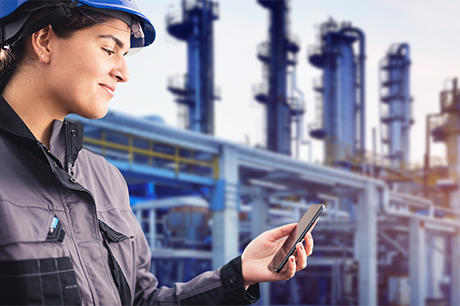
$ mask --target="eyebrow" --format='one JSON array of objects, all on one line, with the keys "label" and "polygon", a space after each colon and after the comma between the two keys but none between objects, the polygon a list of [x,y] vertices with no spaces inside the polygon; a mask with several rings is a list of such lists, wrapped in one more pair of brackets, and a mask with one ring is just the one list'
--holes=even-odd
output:
[{"label": "eyebrow", "polygon": [[119,39],[116,37],[112,35],[100,35],[99,38],[107,38],[111,39],[115,42],[118,47],[122,49],[124,47],[124,43]]}]

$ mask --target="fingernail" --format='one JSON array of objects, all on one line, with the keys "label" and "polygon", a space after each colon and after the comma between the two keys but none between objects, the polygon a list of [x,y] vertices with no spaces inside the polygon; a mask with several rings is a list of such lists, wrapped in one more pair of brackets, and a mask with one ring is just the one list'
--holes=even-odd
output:
[{"label": "fingernail", "polygon": [[303,251],[304,249],[303,245],[301,243],[300,248],[300,250]]}]

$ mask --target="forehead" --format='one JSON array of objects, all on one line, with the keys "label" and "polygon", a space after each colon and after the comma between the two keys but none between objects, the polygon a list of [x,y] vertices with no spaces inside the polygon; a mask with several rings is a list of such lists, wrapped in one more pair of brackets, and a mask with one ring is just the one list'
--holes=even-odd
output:
[{"label": "forehead", "polygon": [[114,18],[110,18],[109,20],[99,23],[89,28],[82,31],[87,33],[86,34],[94,37],[95,38],[101,38],[114,37],[120,41],[129,49],[131,32],[129,27],[126,23],[121,20]]},{"label": "forehead", "polygon": [[104,26],[109,27],[125,32],[130,33],[130,27],[123,21],[117,18],[111,18],[99,24]]}]

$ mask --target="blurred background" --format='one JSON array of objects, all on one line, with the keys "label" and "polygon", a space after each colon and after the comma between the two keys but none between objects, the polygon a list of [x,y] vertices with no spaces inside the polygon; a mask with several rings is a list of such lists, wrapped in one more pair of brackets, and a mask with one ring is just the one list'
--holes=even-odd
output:
[{"label": "blurred background", "polygon": [[137,4],[152,21],[157,31],[155,44],[126,59],[132,76],[128,83],[119,85],[107,116],[100,120],[91,121],[72,115],[67,119],[85,124],[85,145],[103,156],[120,169],[128,183],[132,208],[141,223],[152,251],[152,270],[162,285],[171,286],[178,281],[187,281],[203,271],[217,268],[241,253],[249,241],[265,230],[291,222],[297,222],[311,203],[325,203],[326,207],[314,232],[315,248],[306,268],[290,281],[261,285],[261,305],[460,305],[460,201],[459,197],[460,103],[458,83],[460,41],[456,38],[460,5],[457,1],[329,0],[136,0]]}]

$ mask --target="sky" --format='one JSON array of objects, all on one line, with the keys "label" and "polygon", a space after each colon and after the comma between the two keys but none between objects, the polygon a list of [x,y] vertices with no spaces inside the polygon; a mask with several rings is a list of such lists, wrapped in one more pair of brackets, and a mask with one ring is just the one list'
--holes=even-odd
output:
[{"label": "sky", "polygon": [[[290,0],[290,30],[299,37],[301,42],[297,67],[297,87],[304,93],[306,104],[304,135],[308,141],[307,125],[316,120],[313,80],[321,76],[321,71],[310,65],[307,59],[308,48],[318,44],[318,25],[332,18],[338,22],[351,22],[353,26],[361,29],[366,35],[366,144],[368,151],[372,149],[372,128],[379,129],[379,87],[378,72],[379,63],[393,43],[409,43],[411,50],[411,94],[413,98],[413,115],[415,122],[411,129],[410,154],[412,163],[421,165],[425,148],[425,114],[439,112],[439,92],[446,88],[452,78],[460,76],[460,41],[458,37],[460,1],[452,0]],[[220,86],[222,99],[216,102],[215,127],[215,137],[252,145],[263,144],[265,137],[262,105],[254,100],[252,86],[263,82],[262,64],[257,58],[257,45],[268,39],[268,10],[259,5],[256,0],[219,0],[219,19],[215,21],[215,85]],[[141,11],[152,20],[157,32],[157,39],[153,44],[127,59],[131,77],[128,83],[119,85],[109,108],[136,116],[157,115],[162,117],[168,125],[178,126],[178,108],[173,96],[167,89],[168,77],[186,73],[186,44],[173,38],[167,33],[165,19],[168,13],[179,11],[181,0],[135,0]],[[322,160],[322,142],[314,140],[310,146],[302,146],[299,159],[316,162]],[[433,145],[434,155],[444,158],[444,144]]]}]

